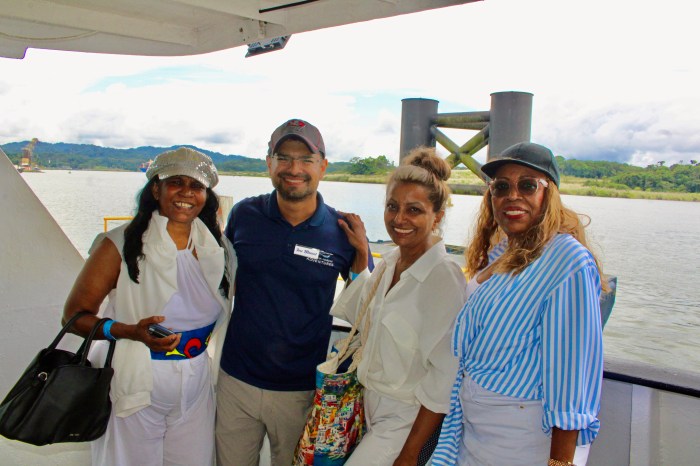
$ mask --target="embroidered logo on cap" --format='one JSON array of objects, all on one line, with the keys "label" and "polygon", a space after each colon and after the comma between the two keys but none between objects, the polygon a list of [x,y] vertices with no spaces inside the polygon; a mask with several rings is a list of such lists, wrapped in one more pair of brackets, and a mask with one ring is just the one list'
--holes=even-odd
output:
[{"label": "embroidered logo on cap", "polygon": [[288,131],[292,131],[296,133],[301,133],[305,131],[306,123],[300,120],[290,120],[287,124]]}]

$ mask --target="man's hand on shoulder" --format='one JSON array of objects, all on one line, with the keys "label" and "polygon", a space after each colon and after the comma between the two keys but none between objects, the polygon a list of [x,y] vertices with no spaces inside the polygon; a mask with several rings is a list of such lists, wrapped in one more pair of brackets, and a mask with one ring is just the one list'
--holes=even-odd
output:
[{"label": "man's hand on shoulder", "polygon": [[352,213],[337,212],[343,217],[337,220],[340,227],[346,234],[349,242],[356,250],[355,257],[351,268],[353,272],[358,273],[367,268],[369,259],[369,246],[363,221],[359,215]]}]

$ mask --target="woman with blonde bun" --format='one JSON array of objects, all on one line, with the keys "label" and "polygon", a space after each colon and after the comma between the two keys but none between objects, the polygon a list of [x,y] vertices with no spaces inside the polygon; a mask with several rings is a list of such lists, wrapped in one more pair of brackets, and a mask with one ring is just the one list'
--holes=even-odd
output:
[{"label": "woman with blonde bun", "polygon": [[[365,409],[368,431],[347,462],[345,466],[414,466],[424,463],[428,458],[419,458],[422,448],[440,425],[449,408],[450,390],[458,363],[450,348],[451,330],[455,317],[465,300],[465,278],[459,265],[448,257],[443,241],[438,234],[449,196],[447,182],[451,169],[432,149],[421,147],[411,152],[390,176],[387,183],[384,216],[386,230],[397,248],[384,255],[383,262],[371,273],[366,269],[347,286],[331,310],[332,315],[353,322],[372,289],[377,288],[367,310],[371,323],[357,377],[365,388]],[[363,222],[356,214],[346,214],[345,221],[340,221],[351,243],[359,251],[368,250]]]}]

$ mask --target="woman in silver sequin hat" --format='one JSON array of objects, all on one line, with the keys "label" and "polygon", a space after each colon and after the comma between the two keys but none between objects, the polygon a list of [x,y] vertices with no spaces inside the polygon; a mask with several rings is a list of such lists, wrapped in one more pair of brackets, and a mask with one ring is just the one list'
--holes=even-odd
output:
[{"label": "woman in silver sequin hat", "polygon": [[90,255],[69,296],[64,309],[64,321],[83,309],[96,315],[82,317],[75,325],[76,332],[85,335],[96,321],[103,299],[110,297],[103,316],[113,319],[102,327],[103,339],[116,341],[113,365],[115,372],[111,387],[112,415],[106,434],[92,445],[93,464],[108,465],[139,464],[185,464],[212,465],[214,456],[214,410],[211,367],[219,366],[211,363],[206,350],[212,336],[225,329],[231,306],[232,283],[235,256],[216,219],[220,201],[212,189],[218,182],[217,170],[209,157],[193,149],[183,147],[157,155],[146,174],[149,180],[139,195],[137,213],[131,222],[98,236],[90,251]]}]

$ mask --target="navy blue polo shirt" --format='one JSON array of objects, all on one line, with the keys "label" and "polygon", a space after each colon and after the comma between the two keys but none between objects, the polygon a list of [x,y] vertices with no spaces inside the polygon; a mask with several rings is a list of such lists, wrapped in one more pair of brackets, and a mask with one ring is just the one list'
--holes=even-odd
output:
[{"label": "navy blue polo shirt", "polygon": [[334,209],[324,204],[322,196],[317,193],[317,209],[311,218],[293,228],[280,214],[275,191],[270,194],[244,199],[235,205],[229,217],[225,233],[235,248],[238,264],[235,282],[235,296],[233,313],[228,327],[221,360],[221,368],[228,374],[244,382],[262,389],[284,391],[312,390],[315,386],[315,366],[326,358],[333,317],[329,315],[339,274],[346,279],[354,256],[354,249],[337,223],[340,216]]}]

